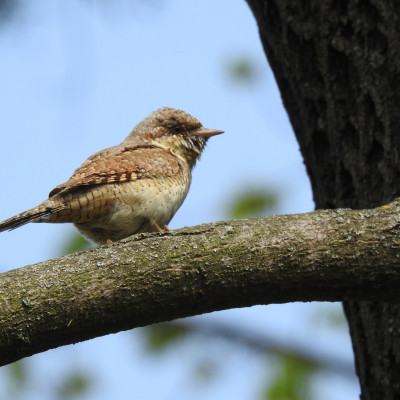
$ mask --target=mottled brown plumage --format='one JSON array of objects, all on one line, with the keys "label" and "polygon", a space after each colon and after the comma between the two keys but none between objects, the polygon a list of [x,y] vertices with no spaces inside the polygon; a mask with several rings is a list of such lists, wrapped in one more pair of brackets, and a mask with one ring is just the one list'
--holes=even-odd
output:
[{"label": "mottled brown plumage", "polygon": [[191,170],[202,151],[208,138],[223,131],[204,129],[199,121],[183,111],[170,108],[163,108],[154,112],[136,126],[124,141],[119,145],[105,149],[92,155],[76,170],[68,181],[59,185],[50,192],[49,198],[37,206],[0,223],[0,231],[14,229],[29,222],[71,222],[88,238],[98,243],[104,243],[121,239],[135,233],[159,230],[161,226],[167,225],[185,198],[191,182]]}]

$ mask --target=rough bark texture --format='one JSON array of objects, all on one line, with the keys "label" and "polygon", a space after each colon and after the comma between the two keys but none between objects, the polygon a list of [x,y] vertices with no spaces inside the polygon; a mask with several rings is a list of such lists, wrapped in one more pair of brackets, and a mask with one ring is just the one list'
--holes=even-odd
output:
[{"label": "rough bark texture", "polygon": [[[259,27],[263,46],[280,88],[283,100],[298,140],[312,184],[316,208],[335,208],[340,207],[365,208],[388,202],[400,194],[400,119],[398,115],[400,107],[400,3],[390,1],[358,0],[248,0]],[[349,322],[363,399],[400,399],[400,305],[373,302],[345,302],[344,307]]]},{"label": "rough bark texture", "polygon": [[400,268],[398,261],[400,246],[400,200],[384,207],[364,211],[341,210],[321,211],[304,214],[215,223],[162,234],[138,235],[113,244],[0,274],[0,365],[52,348],[102,335],[153,323],[227,308],[297,301],[336,301],[346,299],[400,301]]}]

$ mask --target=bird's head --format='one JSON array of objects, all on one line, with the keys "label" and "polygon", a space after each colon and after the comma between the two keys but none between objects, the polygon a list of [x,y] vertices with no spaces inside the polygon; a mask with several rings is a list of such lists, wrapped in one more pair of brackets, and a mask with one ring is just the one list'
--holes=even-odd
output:
[{"label": "bird's head", "polygon": [[155,111],[137,125],[123,143],[130,145],[147,144],[163,148],[188,163],[191,168],[199,157],[208,139],[212,136],[224,133],[220,130],[210,129],[204,128],[200,122],[194,117],[183,111],[176,109],[164,107]]}]

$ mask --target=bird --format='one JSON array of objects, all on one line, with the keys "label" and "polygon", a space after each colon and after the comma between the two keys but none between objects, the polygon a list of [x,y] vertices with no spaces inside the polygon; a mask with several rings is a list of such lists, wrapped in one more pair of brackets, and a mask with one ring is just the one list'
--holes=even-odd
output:
[{"label": "bird", "polygon": [[186,197],[191,183],[191,172],[202,152],[209,138],[225,132],[221,130],[204,128],[196,118],[181,110],[167,107],[163,107],[155,111],[136,125],[126,138],[120,144],[97,152],[85,160],[81,166],[75,170],[70,178],[50,191],[49,197],[40,204],[0,223],[0,232],[14,229],[31,222],[40,223],[73,223],[84,237],[98,244],[112,243],[136,233],[153,232],[161,232],[168,229],[168,224]]}]

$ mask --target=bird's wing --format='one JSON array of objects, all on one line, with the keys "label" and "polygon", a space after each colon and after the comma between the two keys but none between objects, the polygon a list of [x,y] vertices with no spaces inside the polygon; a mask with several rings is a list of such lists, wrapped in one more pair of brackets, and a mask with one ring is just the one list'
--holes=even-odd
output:
[{"label": "bird's wing", "polygon": [[84,186],[130,181],[134,180],[151,178],[159,176],[173,176],[179,173],[182,167],[178,159],[170,153],[162,149],[154,147],[126,147],[117,152],[108,153],[101,155],[97,153],[86,160],[73,174],[69,180],[59,185],[49,193],[49,197],[67,189],[73,189]]}]

